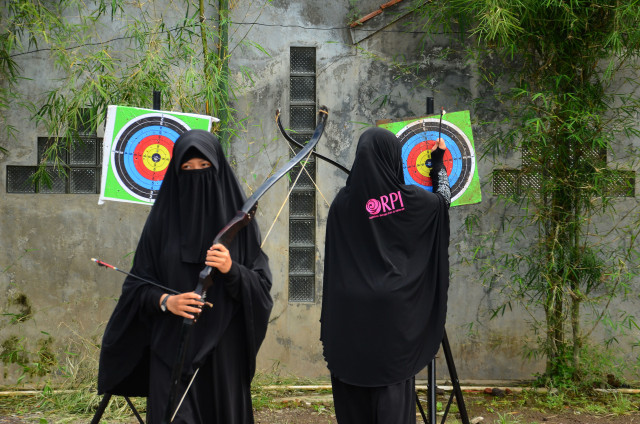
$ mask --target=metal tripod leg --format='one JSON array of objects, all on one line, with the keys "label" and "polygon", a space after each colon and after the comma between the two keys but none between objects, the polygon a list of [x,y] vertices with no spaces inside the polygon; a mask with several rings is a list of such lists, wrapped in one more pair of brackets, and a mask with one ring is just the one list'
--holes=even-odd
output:
[{"label": "metal tripod leg", "polygon": [[131,409],[138,420],[140,424],[145,424],[143,420],[134,406],[129,397],[125,396],[124,397],[127,403]]},{"label": "metal tripod leg", "polygon": [[427,391],[428,405],[429,423],[436,423],[437,404],[436,399],[437,390],[436,383],[436,362],[435,357],[428,366],[428,389]]},{"label": "metal tripod leg", "polygon": [[99,424],[99,422],[109,402],[112,395],[110,394],[105,394],[102,399],[94,416],[91,422],[91,424]]},{"label": "metal tripod leg", "polygon": [[462,423],[465,424],[469,424],[469,420],[467,411],[459,381],[447,335],[445,330],[442,341],[443,353],[444,353],[449,373],[453,388],[453,392],[456,398],[457,403]]},{"label": "metal tripod leg", "polygon": [[[443,336],[442,345],[443,351],[449,372],[450,378],[452,382],[453,392],[446,406],[442,422],[445,422],[453,397],[455,396],[461,419],[462,424],[470,424],[467,412],[459,382],[446,332],[446,329]],[[428,366],[428,390],[427,394],[428,400],[428,409],[429,417],[427,418],[420,403],[419,399],[416,392],[416,400],[422,417],[425,424],[436,424],[436,409],[437,411],[436,394],[437,388],[435,380],[435,358]]]},{"label": "metal tripod leg", "polygon": [[[99,424],[103,414],[107,407],[112,396],[111,394],[106,393],[103,397],[90,424]],[[124,398],[138,420],[140,424],[145,424],[142,418],[130,400],[126,395]]]}]

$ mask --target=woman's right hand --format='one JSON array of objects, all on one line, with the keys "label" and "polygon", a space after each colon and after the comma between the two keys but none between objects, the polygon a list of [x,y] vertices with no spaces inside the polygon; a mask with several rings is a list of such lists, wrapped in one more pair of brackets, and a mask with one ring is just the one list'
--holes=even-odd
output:
[{"label": "woman's right hand", "polygon": [[446,144],[444,139],[442,138],[438,138],[436,143],[431,151],[431,160],[433,164],[440,163],[443,161],[444,155],[446,151]]},{"label": "woman's right hand", "polygon": [[[203,305],[201,298],[202,297],[194,292],[188,292],[175,295],[170,295],[170,296],[166,303],[167,309],[174,314],[185,318],[194,319],[195,315],[200,313]],[[160,302],[165,298],[161,297]]]}]

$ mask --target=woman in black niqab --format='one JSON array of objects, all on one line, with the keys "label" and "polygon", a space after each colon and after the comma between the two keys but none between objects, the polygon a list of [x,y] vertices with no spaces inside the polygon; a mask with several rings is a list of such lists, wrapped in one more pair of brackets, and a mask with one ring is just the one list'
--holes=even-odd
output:
[{"label": "woman in black niqab", "polygon": [[[150,280],[185,294],[168,297],[164,313],[160,304],[167,294],[163,290],[132,277],[125,278],[121,296],[105,331],[100,358],[98,393],[148,397],[147,423],[155,423],[163,418],[169,393],[171,371],[176,360],[180,331],[184,318],[198,310],[200,299],[193,292],[198,281],[198,275],[206,263],[213,266],[214,256],[225,255],[231,265],[226,273],[217,272],[205,299],[213,304],[212,308],[204,307],[193,328],[179,392],[181,396],[195,371],[199,371],[173,423],[253,423],[250,384],[254,374],[256,355],[265,335],[272,302],[270,294],[271,278],[267,257],[260,248],[260,233],[255,219],[237,234],[230,246],[210,246],[215,236],[243,205],[245,197],[216,137],[207,131],[191,130],[181,135],[176,142],[160,191],[147,219],[135,255],[131,274]],[[181,165],[195,157],[208,161],[211,166],[193,170],[181,169]]]},{"label": "woman in black niqab", "polygon": [[[443,336],[447,302],[448,278],[449,207],[448,182],[442,159],[444,142],[432,153],[433,167],[431,171],[434,189],[433,193],[416,186],[404,184],[400,144],[394,134],[382,128],[370,128],[360,136],[353,167],[345,187],[341,189],[331,205],[327,221],[321,325],[321,338],[328,367],[331,372],[338,422],[415,422],[415,413],[398,412],[399,405],[383,405],[385,400],[370,400],[381,392],[366,389],[397,387],[400,392],[412,390],[414,376],[430,362],[437,352]],[[372,402],[387,411],[373,412],[368,402]],[[384,421],[384,415],[393,417],[394,421]],[[415,399],[407,392],[411,405]],[[348,408],[356,410],[352,417]]]}]

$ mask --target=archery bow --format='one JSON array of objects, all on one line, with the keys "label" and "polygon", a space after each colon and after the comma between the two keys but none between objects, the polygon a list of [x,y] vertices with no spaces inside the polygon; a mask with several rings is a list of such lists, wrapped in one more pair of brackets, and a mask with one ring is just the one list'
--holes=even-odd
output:
[{"label": "archery bow", "polygon": [[[276,122],[279,130],[285,139],[291,143],[301,148],[304,148],[304,145],[297,141],[292,136],[288,134],[281,121],[280,116],[280,110],[277,108],[275,116]],[[313,150],[312,153],[313,155],[322,160],[333,165],[341,170],[347,174],[350,174],[350,170],[344,166],[333,160]],[[438,140],[441,136],[442,120],[443,116],[446,112],[443,107],[441,109],[439,127]],[[425,141],[426,144],[426,138]]]},{"label": "archery bow", "polygon": [[[318,113],[319,121],[312,137],[304,147],[288,162],[280,169],[266,180],[246,201],[236,215],[216,236],[212,244],[220,243],[228,247],[235,235],[251,221],[255,214],[260,197],[280,179],[285,175],[296,165],[311,153],[323,134],[328,115],[328,110],[326,106],[321,106]],[[181,404],[175,405],[178,387],[181,377],[192,328],[197,318],[197,314],[193,319],[185,318],[181,328],[177,359],[172,370],[171,386],[163,424],[171,423]],[[206,297],[206,291],[213,283],[214,268],[206,265],[199,275],[199,280],[194,292],[202,296],[203,302]],[[188,383],[187,391],[192,383]],[[197,370],[192,379],[196,377]]]},{"label": "archery bow", "polygon": [[[443,116],[446,112],[442,106],[439,119],[438,136],[435,142],[435,146],[434,149],[438,148],[439,144],[439,141],[441,137]],[[427,138],[425,135],[424,140],[424,145],[425,151],[430,150],[428,145],[427,142]],[[429,157],[426,161],[424,165],[425,166],[430,169],[430,165],[428,165],[431,161],[431,157]],[[425,125],[423,121],[423,130]]]},{"label": "archery bow", "polygon": [[439,142],[440,137],[441,139],[442,124],[443,116],[446,112],[442,106],[441,109],[439,123],[439,127],[437,145]]}]

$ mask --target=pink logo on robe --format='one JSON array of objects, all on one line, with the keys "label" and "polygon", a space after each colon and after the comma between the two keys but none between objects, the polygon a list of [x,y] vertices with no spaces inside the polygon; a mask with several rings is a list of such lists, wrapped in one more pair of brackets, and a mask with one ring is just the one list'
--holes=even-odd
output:
[{"label": "pink logo on robe", "polygon": [[369,219],[377,218],[389,215],[404,210],[404,206],[400,190],[399,191],[380,196],[380,199],[369,199],[366,204],[365,208],[370,215]]}]

